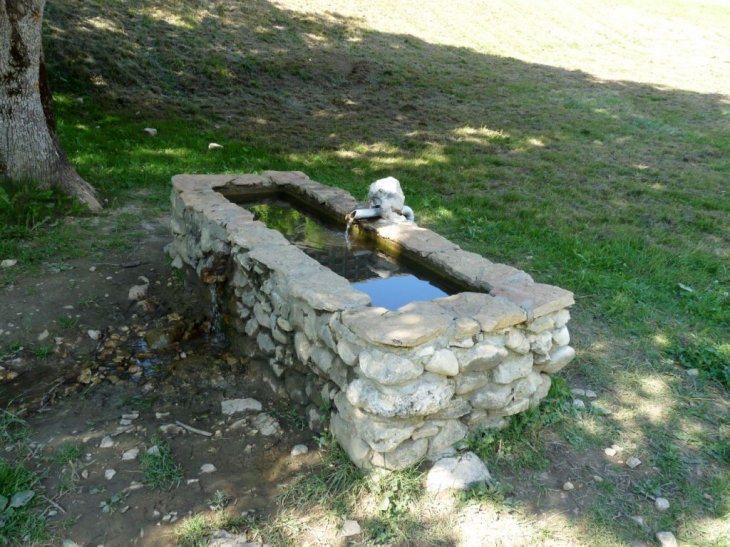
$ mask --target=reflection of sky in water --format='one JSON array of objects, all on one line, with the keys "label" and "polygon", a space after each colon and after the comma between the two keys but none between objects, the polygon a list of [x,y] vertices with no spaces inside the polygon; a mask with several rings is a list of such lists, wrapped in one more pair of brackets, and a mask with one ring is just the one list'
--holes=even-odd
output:
[{"label": "reflection of sky in water", "polygon": [[395,310],[411,302],[418,301],[429,301],[435,298],[448,296],[448,294],[424,280],[419,279],[412,275],[395,275],[386,279],[378,278],[356,283],[352,283],[352,287],[368,294],[371,298],[373,307],[383,307],[391,310]]}]

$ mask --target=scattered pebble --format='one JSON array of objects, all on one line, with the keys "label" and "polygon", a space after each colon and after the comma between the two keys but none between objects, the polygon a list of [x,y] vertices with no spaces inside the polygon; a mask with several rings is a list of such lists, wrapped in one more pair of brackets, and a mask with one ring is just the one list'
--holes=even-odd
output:
[{"label": "scattered pebble", "polygon": [[38,341],[42,341],[48,338],[50,334],[48,330],[47,329],[38,335],[37,339]]},{"label": "scattered pebble", "polygon": [[82,478],[84,479],[88,479],[89,475],[89,471],[86,469],[84,469],[81,473]]},{"label": "scattered pebble", "polygon": [[138,418],[139,416],[139,412],[133,412],[131,413],[122,415],[122,419],[127,420],[134,420]]},{"label": "scattered pebble", "polygon": [[152,455],[159,455],[160,453],[160,449],[158,445],[154,445],[152,446],[146,450],[146,453]]},{"label": "scattered pebble", "polygon": [[662,512],[666,511],[670,508],[670,504],[668,500],[665,498],[661,497],[657,497],[655,500],[655,507],[658,511]]},{"label": "scattered pebble", "polygon": [[643,528],[646,527],[646,523],[642,516],[631,516],[633,517],[629,517],[640,526]]},{"label": "scattered pebble", "polygon": [[349,537],[357,535],[361,533],[361,528],[358,522],[354,520],[345,520],[343,524],[341,532],[344,537]]},{"label": "scattered pebble", "polygon": [[593,475],[592,478],[596,483],[600,483],[604,481],[604,480],[601,476],[597,475]]},{"label": "scattered pebble", "polygon": [[143,131],[144,132],[151,136],[156,136],[157,134],[157,129],[147,127],[149,128],[144,128]]},{"label": "scattered pebble", "polygon": [[585,409],[586,406],[584,401],[580,399],[574,399],[572,403],[573,407],[581,410]]},{"label": "scattered pebble", "polygon": [[97,267],[95,266],[91,266],[89,269],[90,272],[95,272],[97,269]]},{"label": "scattered pebble", "polygon": [[185,429],[177,424],[164,424],[159,426],[159,430],[163,433],[169,435],[185,433]]},{"label": "scattered pebble", "polygon": [[594,391],[590,390],[586,390],[585,392],[585,396],[588,398],[593,399],[597,398],[597,394]]},{"label": "scattered pebble", "polygon": [[614,444],[610,447],[613,449],[618,453],[623,451],[623,448],[616,444]]},{"label": "scattered pebble", "polygon": [[634,456],[630,456],[626,461],[626,465],[630,468],[633,469],[637,467],[642,463],[640,459]]},{"label": "scattered pebble", "polygon": [[714,498],[709,494],[707,493],[703,493],[703,497],[706,501],[713,502],[714,502]]},{"label": "scattered pebble", "polygon": [[696,368],[689,368],[691,369],[687,369],[685,372],[686,375],[691,377],[695,377],[699,375],[699,370]]},{"label": "scattered pebble", "polygon": [[308,452],[308,448],[307,446],[302,444],[298,444],[293,447],[291,451],[291,456],[295,457],[304,454]]},{"label": "scattered pebble", "polygon": [[656,534],[656,538],[660,543],[664,547],[677,547],[678,543],[676,538],[672,532],[664,531],[666,532],[659,532]]},{"label": "scattered pebble", "polygon": [[4,268],[8,268],[12,267],[16,265],[18,261],[14,259],[6,259],[1,261],[0,263],[0,267]]},{"label": "scattered pebble", "polygon": [[59,513],[55,510],[51,510],[49,511],[48,511],[47,515],[50,517],[56,516]]},{"label": "scattered pebble", "polygon": [[129,486],[124,490],[127,491],[131,491],[143,488],[145,486],[141,483],[136,481],[132,481]]},{"label": "scattered pebble", "polygon": [[576,388],[572,389],[571,388],[571,393],[577,397],[580,397],[585,396],[585,392],[586,393],[584,389]]},{"label": "scattered pebble", "polygon": [[211,142],[210,144],[209,142],[208,148],[209,150],[218,149],[222,149],[223,147],[223,146],[217,143]]},{"label": "scattered pebble", "polygon": [[80,547],[76,542],[70,539],[64,539],[62,543],[62,547]]},{"label": "scattered pebble", "polygon": [[191,485],[199,482],[199,479],[187,479],[186,484]]},{"label": "scattered pebble", "polygon": [[163,413],[161,412],[156,412],[155,415],[156,419],[161,419],[169,416],[171,414],[168,412]]},{"label": "scattered pebble", "polygon": [[101,331],[91,329],[87,331],[88,336],[92,339],[95,340],[99,340],[101,337]]},{"label": "scattered pebble", "polygon": [[569,491],[574,490],[575,487],[573,483],[569,481],[568,481],[564,483],[562,489],[565,491]]},{"label": "scattered pebble", "polygon": [[111,436],[105,436],[101,441],[101,442],[99,446],[101,448],[110,448],[114,446],[114,442]]},{"label": "scattered pebble", "polygon": [[122,458],[123,461],[132,460],[136,459],[139,453],[139,449],[137,448],[133,448],[123,453]]},{"label": "scattered pebble", "polygon": [[110,480],[115,476],[116,472],[114,469],[106,469],[104,475],[107,480]]},{"label": "scattered pebble", "polygon": [[216,471],[216,467],[212,464],[203,464],[200,468],[200,472],[203,473],[212,473]]},{"label": "scattered pebble", "polygon": [[612,457],[616,455],[617,451],[614,448],[610,447],[604,449],[604,453],[608,456]]},{"label": "scattered pebble", "polygon": [[254,411],[259,412],[262,410],[262,406],[260,402],[251,398],[246,398],[244,399],[237,399],[225,400],[221,402],[221,410],[223,415],[230,415],[241,412],[248,411]]}]

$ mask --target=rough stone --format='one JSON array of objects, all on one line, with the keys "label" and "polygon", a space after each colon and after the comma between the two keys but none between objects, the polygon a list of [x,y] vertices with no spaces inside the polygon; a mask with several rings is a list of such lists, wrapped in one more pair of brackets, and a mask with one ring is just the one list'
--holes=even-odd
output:
[{"label": "rough stone", "polygon": [[330,430],[337,440],[340,445],[345,451],[354,464],[361,468],[371,468],[370,459],[371,448],[364,440],[352,434],[352,427],[337,414],[333,413],[330,419]]},{"label": "rough stone", "polygon": [[447,349],[441,349],[436,351],[426,365],[425,370],[436,374],[440,374],[446,376],[456,376],[459,371],[459,365],[458,360],[452,351]]},{"label": "rough stone", "polygon": [[281,427],[275,418],[265,413],[261,413],[254,417],[251,423],[252,427],[258,430],[262,436],[269,436],[282,434]]},{"label": "rough stone", "polygon": [[503,347],[497,346],[487,343],[479,343],[464,356],[460,368],[461,372],[479,372],[491,370],[501,363],[508,355],[508,351]]},{"label": "rough stone", "polygon": [[551,332],[546,331],[535,335],[530,336],[530,347],[531,351],[537,354],[544,355],[548,355],[552,347],[553,341]]},{"label": "rough stone", "polygon": [[435,493],[450,489],[466,490],[473,484],[484,481],[491,481],[491,476],[485,464],[472,452],[467,452],[459,456],[444,458],[436,462],[428,473],[426,485],[428,492]]},{"label": "rough stone", "polygon": [[640,459],[634,456],[630,456],[626,461],[626,465],[630,468],[633,469],[637,467],[642,463]]},{"label": "rough stone", "polygon": [[527,317],[526,312],[505,298],[496,298],[488,294],[465,292],[432,301],[458,317],[470,317],[479,322],[482,332],[491,332],[516,325],[525,321]]},{"label": "rough stone", "polygon": [[294,340],[295,350],[298,358],[302,364],[307,364],[311,356],[311,344],[304,333],[300,331],[295,333]]},{"label": "rough stone", "polygon": [[472,408],[468,401],[462,398],[456,398],[449,401],[448,404],[436,413],[428,417],[433,420],[448,420],[462,417],[470,413]]},{"label": "rough stone", "polygon": [[200,470],[201,473],[206,474],[212,473],[216,471],[216,467],[212,464],[208,463],[209,464],[205,464],[201,465]]},{"label": "rough stone", "polygon": [[489,383],[489,376],[485,373],[462,373],[455,377],[455,395],[464,395],[487,386]]},{"label": "rough stone", "polygon": [[432,423],[428,423],[414,431],[411,437],[413,440],[417,440],[421,438],[433,437],[439,433],[440,429],[436,424]]},{"label": "rough stone", "polygon": [[570,342],[570,335],[567,327],[563,326],[563,327],[556,330],[552,332],[552,337],[554,345],[559,347],[562,346],[567,346]]},{"label": "rough stone", "polygon": [[515,328],[509,330],[505,343],[505,346],[516,353],[521,354],[526,354],[530,349],[530,343],[528,338],[522,330]]},{"label": "rough stone", "polygon": [[429,443],[427,439],[422,439],[405,441],[396,448],[386,453],[372,452],[371,461],[375,466],[391,470],[396,470],[405,468],[416,463],[426,455]]},{"label": "rough stone", "polygon": [[454,383],[442,376],[429,373],[425,373],[418,380],[387,390],[379,391],[371,381],[364,379],[354,380],[347,388],[347,397],[351,404],[373,414],[385,417],[396,417],[423,416],[437,412],[446,406],[454,393]]},{"label": "rough stone", "polygon": [[228,399],[224,401],[221,401],[221,414],[228,416],[242,412],[261,412],[261,403],[255,399],[248,398],[244,399]]},{"label": "rough stone", "polygon": [[347,537],[351,537],[360,534],[362,531],[360,526],[357,521],[353,520],[344,520],[341,531],[342,536]]},{"label": "rough stone", "polygon": [[570,317],[570,311],[566,309],[562,309],[556,312],[554,316],[555,328],[561,328],[569,323]]},{"label": "rough stone", "polygon": [[126,461],[128,460],[132,460],[136,459],[139,453],[139,449],[137,448],[133,448],[126,451],[122,454],[122,460]]},{"label": "rough stone", "polygon": [[661,497],[657,497],[655,500],[655,507],[657,511],[663,512],[667,511],[670,507],[670,502],[665,498]]},{"label": "rough stone", "polygon": [[469,400],[473,407],[486,410],[499,410],[504,408],[510,400],[512,396],[512,386],[497,386],[491,385],[472,394]]},{"label": "rough stone", "polygon": [[656,537],[662,547],[677,547],[678,543],[676,538],[672,532],[666,531],[656,532]]},{"label": "rough stone", "polygon": [[570,346],[564,346],[550,353],[550,360],[539,366],[539,371],[552,374],[560,371],[572,361],[575,356],[575,350]]},{"label": "rough stone", "polygon": [[337,342],[336,350],[339,356],[343,361],[343,362],[349,366],[353,366],[357,361],[358,357],[353,348],[353,346],[344,340],[341,340]]},{"label": "rough stone", "polygon": [[463,340],[476,335],[481,330],[478,322],[472,319],[466,318],[459,318],[455,323],[454,339]]},{"label": "rough stone", "polygon": [[458,420],[449,420],[441,429],[439,433],[430,440],[427,455],[430,456],[440,453],[466,437],[468,433],[468,428]]},{"label": "rough stone", "polygon": [[110,448],[114,446],[114,441],[112,437],[110,436],[105,436],[101,441],[99,447],[102,448]]},{"label": "rough stone", "polygon": [[394,354],[386,353],[381,352],[375,349],[369,349],[361,352],[359,358],[359,365],[362,372],[365,376],[383,385],[395,385],[416,379],[422,374],[424,369],[422,365]]},{"label": "rough stone", "polygon": [[274,354],[276,347],[275,343],[269,334],[263,332],[259,332],[256,339],[259,349],[266,354]]},{"label": "rough stone", "polygon": [[296,457],[300,455],[306,454],[309,450],[307,446],[302,444],[298,444],[293,447],[290,453],[292,457]]},{"label": "rough stone", "polygon": [[451,318],[447,316],[422,316],[414,314],[400,314],[388,311],[383,308],[366,308],[358,311],[346,311],[342,313],[342,322],[353,332],[365,340],[373,344],[398,347],[415,347],[434,339],[445,333],[451,322]]},{"label": "rough stone", "polygon": [[501,296],[516,304],[530,316],[537,318],[560,310],[574,304],[574,299],[572,293],[558,287],[536,283],[522,282],[524,283],[502,284],[495,287],[489,293],[494,296]]},{"label": "rough stone", "polygon": [[309,397],[307,396],[305,386],[307,377],[292,370],[285,371],[284,382],[284,386],[289,396],[294,403],[301,405],[306,405],[309,401]]},{"label": "rough stone", "polygon": [[506,360],[499,365],[492,373],[492,380],[498,384],[509,384],[518,379],[527,377],[532,370],[533,364],[533,358],[531,354],[527,354]]}]

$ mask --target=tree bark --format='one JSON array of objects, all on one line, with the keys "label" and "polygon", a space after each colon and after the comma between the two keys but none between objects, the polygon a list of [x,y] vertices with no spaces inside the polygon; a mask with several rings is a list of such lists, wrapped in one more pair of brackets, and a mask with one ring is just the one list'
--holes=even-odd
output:
[{"label": "tree bark", "polygon": [[92,187],[78,175],[64,153],[57,135],[52,108],[52,97],[42,53],[42,18],[46,0],[0,0],[0,177],[21,181],[36,181],[43,187],[57,186],[64,192],[87,204],[92,211],[99,211],[101,206]]}]

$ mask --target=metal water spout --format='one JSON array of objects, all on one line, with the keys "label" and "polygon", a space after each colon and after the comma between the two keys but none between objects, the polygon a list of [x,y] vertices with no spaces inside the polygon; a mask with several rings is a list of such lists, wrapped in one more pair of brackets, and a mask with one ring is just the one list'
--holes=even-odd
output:
[{"label": "metal water spout", "polygon": [[396,222],[403,222],[404,216],[406,221],[414,223],[414,213],[412,209],[404,204],[404,196],[398,180],[392,177],[388,177],[374,182],[370,187],[369,192],[369,198],[370,208],[354,209],[345,217],[349,224],[356,220],[379,218]]},{"label": "metal water spout", "polygon": [[381,215],[381,211],[380,207],[369,207],[371,208],[354,209],[347,215],[346,220],[351,221],[365,219],[379,218]]}]

